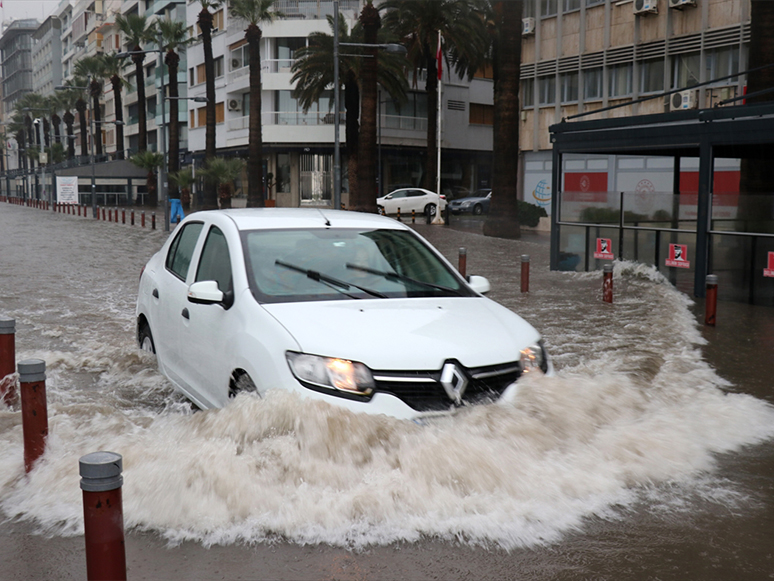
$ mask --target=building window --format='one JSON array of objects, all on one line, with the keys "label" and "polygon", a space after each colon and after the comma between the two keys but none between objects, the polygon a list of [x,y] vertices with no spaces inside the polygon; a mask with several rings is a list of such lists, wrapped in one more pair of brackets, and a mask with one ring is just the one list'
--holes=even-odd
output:
[{"label": "building window", "polygon": [[224,102],[216,103],[215,112],[216,124],[224,123],[225,119],[225,113]]},{"label": "building window", "polygon": [[230,59],[231,59],[230,66],[230,70],[236,70],[245,67],[249,65],[249,45],[245,44],[235,49],[231,50]]},{"label": "building window", "polygon": [[586,0],[586,5],[587,7],[599,5],[604,4],[605,0]]},{"label": "building window", "polygon": [[547,17],[556,16],[557,12],[557,0],[540,0],[540,13],[541,17]]},{"label": "building window", "polygon": [[583,71],[584,79],[584,100],[594,100],[602,98],[602,90],[603,85],[602,68],[596,68],[587,70]]},{"label": "building window", "polygon": [[632,94],[632,63],[616,65],[609,68],[609,86],[608,97],[622,97]]},{"label": "building window", "polygon": [[563,12],[567,13],[568,12],[579,10],[581,6],[581,0],[563,0]]},{"label": "building window", "polygon": [[576,72],[562,74],[560,77],[560,82],[561,100],[563,103],[574,102],[578,102],[578,73]]},{"label": "building window", "polygon": [[654,93],[663,92],[664,88],[664,59],[653,59],[641,63],[640,68],[640,93]]},{"label": "building window", "polygon": [[672,57],[672,88],[676,89],[689,87],[698,84],[700,77],[700,55],[698,52],[688,54],[676,55]]},{"label": "building window", "polygon": [[190,111],[190,119],[189,124],[191,128],[195,128],[197,126],[196,121],[196,111],[192,109]]},{"label": "building window", "polygon": [[212,32],[213,34],[219,31],[224,30],[224,12],[222,8],[213,14],[213,27]]},{"label": "building window", "polygon": [[554,76],[547,76],[538,78],[539,88],[539,105],[551,105],[555,103],[555,95],[556,81]]},{"label": "building window", "polygon": [[224,58],[225,57],[221,56],[214,59],[214,64],[215,78],[223,77],[224,73]]},{"label": "building window", "polygon": [[297,50],[306,46],[306,38],[292,37],[290,38],[277,38],[275,42],[275,59],[280,61],[279,66],[284,68],[292,66],[294,55]]},{"label": "building window", "polygon": [[534,107],[534,78],[529,78],[522,81],[521,88],[520,96],[521,98],[522,108]]},{"label": "building window", "polygon": [[536,13],[535,7],[536,0],[524,0],[523,5],[522,11],[522,15],[524,18],[531,17],[535,17]]},{"label": "building window", "polygon": [[277,160],[276,191],[278,192],[289,193],[291,190],[291,159],[290,154],[285,154],[281,153],[277,155]]},{"label": "building window", "polygon": [[[712,80],[735,74],[739,72],[739,46],[733,46],[711,50],[706,53],[706,65],[709,76],[708,80]],[[732,78],[723,82],[723,84],[735,84],[739,78]]]},{"label": "building window", "polygon": [[199,84],[205,82],[206,78],[206,71],[205,64],[203,63],[196,66],[196,83],[194,84]]},{"label": "building window", "polygon": [[192,67],[193,68],[189,68],[189,86],[194,86],[196,83],[195,73],[195,69]]},{"label": "building window", "polygon": [[487,125],[492,126],[494,123],[494,107],[491,105],[480,104],[474,103],[470,103],[469,118],[469,123],[473,125]]},{"label": "building window", "polygon": [[197,110],[197,122],[196,126],[201,127],[206,125],[206,106],[202,107]]}]

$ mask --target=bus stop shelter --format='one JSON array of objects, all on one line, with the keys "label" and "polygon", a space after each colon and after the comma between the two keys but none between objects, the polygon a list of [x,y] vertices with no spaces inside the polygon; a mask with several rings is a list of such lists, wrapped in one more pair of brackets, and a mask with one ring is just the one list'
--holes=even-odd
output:
[{"label": "bus stop shelter", "polygon": [[[774,184],[767,184],[765,191],[742,191],[738,182],[730,187],[719,179],[718,160],[730,160],[740,168],[737,177],[763,163],[774,164],[774,103],[769,103],[626,117],[561,122],[550,127],[553,146],[551,264],[553,270],[595,270],[607,259],[615,258],[653,264],[682,290],[704,297],[706,274],[718,274],[720,298],[774,306],[774,263]],[[583,184],[570,184],[565,178],[565,162],[572,158],[597,155],[638,156],[667,161],[661,165],[673,173],[669,190],[610,191],[588,195]],[[698,180],[686,180],[680,168],[689,162],[694,169],[698,161]]]}]

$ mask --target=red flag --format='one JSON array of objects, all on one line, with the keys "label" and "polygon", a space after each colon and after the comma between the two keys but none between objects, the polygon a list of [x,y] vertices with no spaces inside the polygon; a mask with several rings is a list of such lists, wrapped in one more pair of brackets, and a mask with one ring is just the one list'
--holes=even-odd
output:
[{"label": "red flag", "polygon": [[437,76],[438,80],[442,80],[443,68],[443,56],[440,33],[439,35],[438,45],[436,57],[437,63]]}]

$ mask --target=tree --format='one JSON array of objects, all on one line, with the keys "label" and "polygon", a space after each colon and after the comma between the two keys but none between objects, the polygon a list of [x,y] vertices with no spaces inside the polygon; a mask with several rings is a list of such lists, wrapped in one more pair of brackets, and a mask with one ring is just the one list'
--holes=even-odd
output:
[{"label": "tree", "polygon": [[231,208],[231,203],[232,183],[240,174],[244,166],[243,160],[238,158],[225,159],[220,157],[216,157],[207,161],[206,165],[199,171],[204,178],[205,182],[210,184],[217,189],[220,202],[221,209]]},{"label": "tree", "polygon": [[191,187],[195,180],[193,173],[192,168],[189,166],[169,174],[170,181],[180,192],[180,198],[183,209],[187,212],[190,208],[190,201]]},{"label": "tree", "polygon": [[[199,0],[202,8],[198,15],[197,22],[201,32],[205,64],[206,90],[207,103],[205,108],[206,114],[205,155],[205,163],[216,157],[216,144],[215,75],[212,42],[213,15],[209,10],[219,8],[223,3],[219,0]],[[203,199],[203,210],[216,209],[218,205],[216,186],[205,184]]]},{"label": "tree", "polygon": [[[309,45],[296,51],[292,70],[294,74],[291,82],[295,84],[293,96],[306,111],[329,91],[334,82],[333,51],[333,35],[316,31],[309,36]],[[350,200],[357,199],[358,136],[359,132],[361,69],[364,59],[356,54],[357,50],[352,47],[347,47],[345,54],[339,56],[340,66],[339,79],[344,91],[345,128]],[[408,85],[405,74],[405,60],[403,56],[380,51],[378,55],[377,80],[395,101],[405,100]],[[363,43],[363,30],[359,23],[349,32],[344,16],[340,15],[339,30],[340,43]],[[394,40],[385,29],[380,29],[378,43],[387,43]],[[328,16],[329,27],[334,30],[333,16]]]},{"label": "tree", "polygon": [[263,155],[261,101],[262,86],[260,44],[262,36],[261,24],[273,21],[278,14],[272,10],[274,0],[231,0],[229,5],[231,14],[247,22],[245,37],[249,47],[250,102],[249,123],[249,146],[247,207],[263,207],[265,203],[263,189]]},{"label": "tree", "polygon": [[426,163],[422,184],[427,188],[435,189],[436,180],[437,140],[437,108],[438,74],[437,68],[438,32],[443,36],[442,56],[449,56],[456,74],[471,79],[484,61],[490,45],[484,17],[486,6],[482,0],[387,0],[380,5],[385,12],[384,25],[399,37],[408,49],[407,57],[413,66],[413,76],[415,84],[419,72],[424,69],[427,75],[426,88],[428,117]]},{"label": "tree", "polygon": [[77,89],[69,89],[57,93],[58,99],[60,103],[60,108],[65,112],[62,118],[66,126],[67,154],[67,158],[71,159],[75,157],[74,133],[73,128],[75,118],[71,111],[75,108],[77,101],[81,98],[82,92]]},{"label": "tree", "polygon": [[104,71],[105,75],[109,80],[112,86],[114,99],[116,123],[116,159],[124,159],[125,155],[125,142],[124,137],[122,91],[125,83],[122,77],[126,65],[125,61],[116,57],[116,53],[104,56]]},{"label": "tree", "polygon": [[95,150],[97,157],[101,157],[103,152],[102,135],[102,125],[100,99],[103,88],[102,81],[106,75],[106,71],[103,58],[100,54],[83,58],[76,62],[74,68],[74,73],[76,78],[86,79],[89,84],[89,93],[92,100],[92,112],[94,124],[92,136],[94,140]]},{"label": "tree", "polygon": [[145,150],[135,154],[130,158],[130,162],[139,167],[147,171],[146,189],[148,197],[147,204],[151,206],[156,206],[158,202],[156,181],[157,183],[156,173],[157,169],[163,164],[163,154]]},{"label": "tree", "polygon": [[492,194],[490,210],[483,229],[484,235],[505,238],[520,238],[520,231],[518,213],[518,175],[520,110],[519,97],[520,67],[521,55],[522,1],[499,1],[494,3],[496,29],[494,46],[495,62],[494,91],[494,148]]},{"label": "tree", "polygon": [[157,24],[162,37],[163,47],[166,52],[164,61],[168,68],[169,86],[169,101],[170,109],[168,163],[169,179],[168,188],[169,198],[179,198],[180,194],[176,185],[170,176],[179,170],[180,131],[179,118],[179,109],[178,70],[180,59],[178,51],[189,43],[186,39],[187,33],[185,23],[180,21],[158,20]]},{"label": "tree", "polygon": [[[365,50],[366,59],[362,66],[361,83],[361,122],[358,149],[358,161],[357,194],[354,200],[350,199],[352,210],[375,213],[377,196],[376,121],[378,95],[377,88],[378,48]],[[381,27],[381,20],[378,9],[369,1],[363,8],[360,15],[360,22],[363,28],[365,44],[376,44],[378,39],[378,32]]]},{"label": "tree", "polygon": [[[143,44],[154,41],[153,28],[145,16],[141,16],[135,13],[126,16],[120,15],[116,16],[115,23],[123,34],[127,48],[132,52],[141,52]],[[138,122],[139,126],[138,137],[138,149],[144,152],[147,148],[147,127],[146,100],[144,76],[144,54],[133,54],[131,58],[135,65],[138,102]]]}]

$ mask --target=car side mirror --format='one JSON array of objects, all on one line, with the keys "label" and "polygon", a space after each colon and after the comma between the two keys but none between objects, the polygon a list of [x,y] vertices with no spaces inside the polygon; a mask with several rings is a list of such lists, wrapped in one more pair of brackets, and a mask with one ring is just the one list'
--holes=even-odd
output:
[{"label": "car side mirror", "polygon": [[468,283],[473,290],[481,294],[487,294],[491,289],[491,285],[487,278],[480,276],[474,275],[468,276]]},{"label": "car side mirror", "polygon": [[188,301],[197,304],[219,304],[224,302],[224,293],[220,290],[216,281],[211,280],[209,281],[201,281],[193,283],[188,290]]}]

